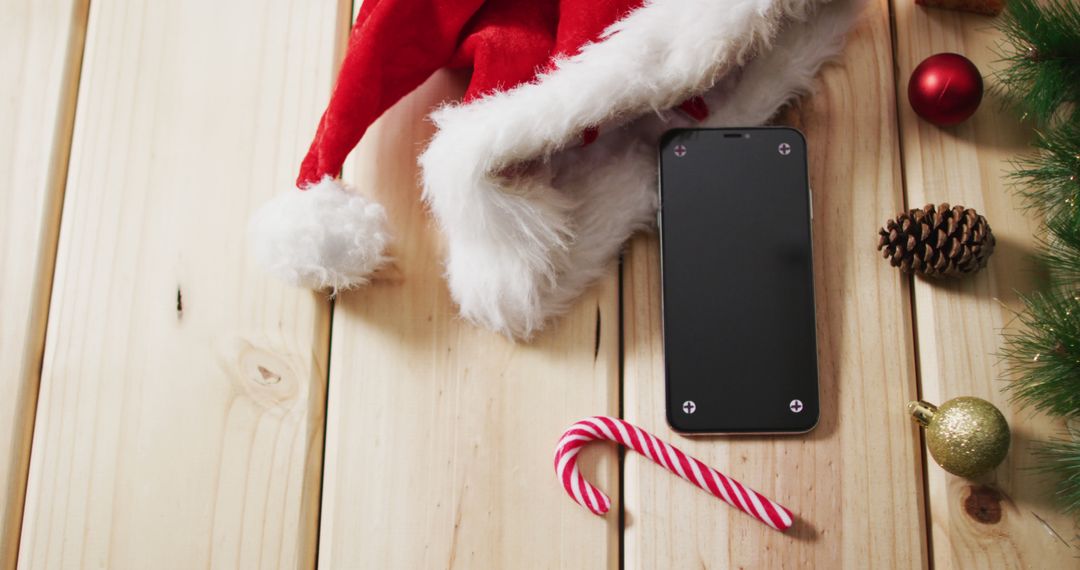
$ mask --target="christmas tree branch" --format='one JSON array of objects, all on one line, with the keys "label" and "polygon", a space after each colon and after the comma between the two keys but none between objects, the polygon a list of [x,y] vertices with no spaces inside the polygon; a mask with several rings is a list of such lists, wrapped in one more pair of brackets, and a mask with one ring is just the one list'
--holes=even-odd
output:
[{"label": "christmas tree branch", "polygon": [[[1035,141],[1036,153],[1017,161],[1011,178],[1015,189],[1030,207],[1043,216],[1045,233],[1039,257],[1051,273],[1051,289],[1024,297],[1025,311],[1019,315],[1019,326],[1005,333],[1003,355],[1007,362],[1010,382],[1006,388],[1015,402],[1065,419],[1080,419],[1080,4],[1067,0],[1010,0],[1006,13],[997,23],[1006,40],[997,47],[1006,67],[995,74],[1004,97],[1043,126]],[[1060,476],[1057,494],[1065,511],[1080,514],[1080,440],[1070,434],[1070,438],[1042,443],[1035,450],[1041,470]]]},{"label": "christmas tree branch", "polygon": [[1042,122],[1049,121],[1060,112],[1077,115],[1076,103],[1080,101],[1080,5],[1066,0],[1011,0],[1005,12],[998,22],[998,27],[1007,38],[1007,43],[998,47],[1001,56],[1008,65],[996,75],[1007,98]]},{"label": "christmas tree branch", "polygon": [[1080,292],[1060,288],[1047,292],[1035,293],[1023,298],[1027,310],[1019,315],[1021,330],[1006,333],[1003,354],[1008,363],[1011,381],[1006,389],[1011,392],[1015,401],[1058,416],[1080,418],[1080,299]]},{"label": "christmas tree branch", "polygon": [[1056,494],[1064,511],[1076,514],[1080,512],[1080,441],[1074,439],[1060,439],[1049,441],[1037,446],[1034,450],[1034,454],[1040,461],[1039,471],[1056,475],[1058,479]]},{"label": "christmas tree branch", "polygon": [[1077,226],[1077,218],[1073,216],[1060,215],[1047,221],[1046,225],[1049,237],[1040,241],[1040,251],[1038,257],[1040,261],[1049,271],[1051,284],[1060,287],[1068,287],[1080,282],[1080,231]]},{"label": "christmas tree branch", "polygon": [[[1080,209],[1080,121],[1067,121],[1038,134],[1034,145],[1038,152],[1014,162],[1016,170],[1011,176],[1014,188],[1025,198],[1026,203],[1060,224],[1065,222],[1061,219],[1077,220]],[[1072,223],[1060,229],[1070,229],[1074,233],[1080,233],[1077,223]]]}]

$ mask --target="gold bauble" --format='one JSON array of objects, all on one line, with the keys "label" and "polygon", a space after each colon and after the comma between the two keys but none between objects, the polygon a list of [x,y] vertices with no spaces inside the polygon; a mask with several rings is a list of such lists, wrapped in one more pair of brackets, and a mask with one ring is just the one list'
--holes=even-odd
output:
[{"label": "gold bauble", "polygon": [[1010,443],[1010,433],[1008,424],[1002,413],[988,401],[973,397],[959,397],[949,400],[938,407],[923,401],[908,403],[908,410],[915,420],[925,427],[925,437],[930,454],[943,469],[958,476],[972,478],[996,467],[1005,459]]}]

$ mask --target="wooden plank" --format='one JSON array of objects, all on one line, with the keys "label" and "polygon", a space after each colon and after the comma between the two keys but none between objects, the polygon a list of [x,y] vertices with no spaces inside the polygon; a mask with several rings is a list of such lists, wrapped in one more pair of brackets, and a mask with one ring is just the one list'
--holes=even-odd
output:
[{"label": "wooden plank", "polygon": [[[1048,480],[1032,472],[1031,441],[1059,433],[1063,426],[1026,410],[1015,410],[1001,390],[1000,331],[1021,307],[1015,291],[1031,290],[1040,272],[1033,265],[1035,220],[1018,209],[1021,203],[1002,184],[1008,160],[1029,150],[1030,133],[990,95],[973,118],[960,126],[941,129],[917,118],[906,101],[907,79],[921,59],[947,50],[969,56],[987,77],[998,59],[991,51],[999,37],[989,18],[956,12],[924,9],[906,1],[894,4],[897,35],[898,91],[905,95],[899,106],[908,202],[913,207],[943,202],[973,207],[988,218],[999,243],[987,269],[972,278],[950,283],[933,283],[916,279],[914,285],[922,396],[936,404],[955,396],[974,395],[995,402],[1006,414],[1013,429],[1013,446],[1005,464],[992,474],[972,482],[948,474],[932,463],[927,468],[934,568],[1056,568],[1077,567],[1073,520],[1054,511]],[[993,510],[1001,507],[1000,521],[979,509]]]},{"label": "wooden plank", "polygon": [[877,257],[873,248],[879,218],[902,206],[899,156],[896,132],[888,4],[883,0],[872,2],[845,50],[839,66],[826,68],[815,93],[783,121],[803,130],[809,142],[811,183],[814,189],[814,240],[820,364],[821,422],[810,435],[683,439],[671,431],[664,419],[664,384],[657,240],[652,236],[636,239],[624,264],[624,406],[627,419],[679,443],[685,450],[783,503],[799,516],[795,527],[786,534],[777,533],[638,457],[628,457],[624,466],[625,558],[627,568],[708,567],[908,568],[926,566],[919,442],[903,407],[916,392],[907,283]]},{"label": "wooden plank", "polygon": [[184,2],[96,0],[91,5],[50,314],[20,553],[22,568],[91,567],[99,568],[292,567],[312,565],[315,554],[329,310],[324,296],[277,285],[246,260],[245,222],[253,207],[288,187],[332,82],[334,54],[346,15],[335,0],[278,2],[193,0]]},{"label": "wooden plank", "polygon": [[51,284],[78,79],[86,21],[87,0],[0,0],[0,77],[0,98],[5,108],[0,114],[0,363],[0,491],[0,568],[11,568],[15,564]]},{"label": "wooden plank", "polygon": [[[618,412],[618,296],[616,268],[569,313],[531,344],[517,344],[461,321],[442,278],[441,237],[421,203],[416,158],[433,127],[424,117],[441,101],[461,95],[464,88],[461,78],[440,72],[413,94],[401,101],[370,129],[345,170],[345,179],[386,205],[395,240],[396,267],[371,285],[342,295],[336,303],[333,326],[319,563],[322,568],[483,568],[546,567],[591,568],[615,567],[618,562],[618,517],[597,518],[566,497],[554,474],[551,459],[560,432],[582,416]],[[613,448],[586,449],[583,470],[618,501],[618,476]]]}]

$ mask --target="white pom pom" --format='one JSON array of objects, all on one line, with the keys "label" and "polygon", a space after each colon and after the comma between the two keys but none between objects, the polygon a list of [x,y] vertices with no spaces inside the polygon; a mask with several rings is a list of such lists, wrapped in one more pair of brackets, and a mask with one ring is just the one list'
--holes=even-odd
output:
[{"label": "white pom pom", "polygon": [[260,208],[250,220],[249,231],[256,260],[271,273],[289,283],[317,289],[331,288],[334,292],[367,283],[369,275],[387,260],[383,253],[389,239],[385,226],[385,211],[380,205],[367,199],[328,176],[303,191],[294,189],[278,196]]}]

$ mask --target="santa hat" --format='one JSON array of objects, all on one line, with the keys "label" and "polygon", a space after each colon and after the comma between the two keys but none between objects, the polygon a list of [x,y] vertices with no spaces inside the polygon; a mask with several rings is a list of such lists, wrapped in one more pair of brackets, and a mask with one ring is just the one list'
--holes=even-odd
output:
[{"label": "santa hat", "polygon": [[473,70],[465,99],[431,114],[438,130],[421,157],[425,198],[447,239],[446,273],[450,290],[464,317],[491,329],[526,338],[567,307],[608,266],[631,233],[651,225],[657,208],[655,144],[664,129],[687,126],[756,125],[767,121],[794,96],[807,89],[818,67],[837,52],[858,8],[856,0],[500,0],[364,0],[352,32],[340,75],[293,189],[264,206],[251,221],[257,259],[271,271],[292,284],[336,290],[362,285],[382,263],[390,234],[382,208],[336,179],[345,159],[367,129],[389,107],[443,66]]}]

